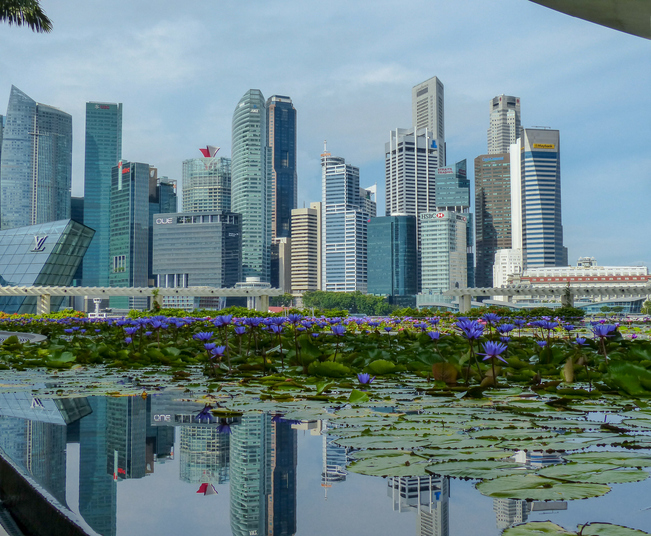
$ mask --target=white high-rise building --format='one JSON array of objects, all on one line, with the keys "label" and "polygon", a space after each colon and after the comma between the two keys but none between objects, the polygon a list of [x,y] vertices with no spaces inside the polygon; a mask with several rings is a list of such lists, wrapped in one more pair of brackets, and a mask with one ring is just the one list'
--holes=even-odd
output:
[{"label": "white high-rise building", "polygon": [[488,154],[497,154],[509,152],[510,145],[514,144],[518,138],[520,138],[522,133],[520,109],[520,98],[512,96],[500,95],[493,98],[490,103],[490,126],[488,130]]},{"label": "white high-rise building", "polygon": [[511,148],[512,248],[522,248],[524,269],[552,266],[567,266],[567,250],[563,246],[563,233],[561,213],[560,164],[559,130],[546,129],[523,129],[522,136]]},{"label": "white high-rise building", "polygon": [[321,156],[322,170],[322,191],[323,206],[322,229],[322,290],[340,292],[367,292],[367,227],[370,216],[365,210],[369,205],[360,195],[359,176],[359,168],[346,163],[344,158],[334,157],[324,149]]},{"label": "white high-rise building", "polygon": [[421,234],[421,257],[422,291],[417,297],[418,306],[438,302],[443,303],[451,301],[449,297],[442,296],[443,292],[450,289],[467,287],[467,237],[468,215],[452,211],[440,211],[436,212],[420,214]]},{"label": "white high-rise building", "polygon": [[412,88],[412,125],[417,132],[426,128],[432,137],[437,139],[439,146],[439,165],[446,166],[445,143],[444,102],[444,87],[441,81],[435,76],[417,85]]},{"label": "white high-rise building", "polygon": [[310,208],[292,209],[291,226],[292,231],[291,248],[291,287],[293,293],[298,294],[308,291],[321,290],[321,258],[322,250],[321,227],[322,210],[320,202],[310,203]]}]

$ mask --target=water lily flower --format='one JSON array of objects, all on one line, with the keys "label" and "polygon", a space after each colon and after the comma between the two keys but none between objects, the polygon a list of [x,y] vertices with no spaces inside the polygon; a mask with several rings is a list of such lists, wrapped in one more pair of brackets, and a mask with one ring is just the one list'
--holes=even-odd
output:
[{"label": "water lily flower", "polygon": [[198,333],[193,335],[193,339],[205,342],[209,341],[213,336],[214,332],[200,332]]},{"label": "water lily flower", "polygon": [[218,346],[210,350],[214,357],[215,356],[222,357],[226,349],[226,346]]},{"label": "water lily flower", "polygon": [[512,338],[507,336],[504,336],[500,337],[500,339],[503,343],[508,343],[511,339]]},{"label": "water lily flower", "polygon": [[637,334],[631,334],[631,339],[635,339],[639,336]]},{"label": "water lily flower", "polygon": [[283,330],[283,325],[273,324],[269,326],[269,329],[274,333],[280,335],[280,334]]},{"label": "water lily flower", "polygon": [[204,347],[207,351],[211,351],[216,348],[217,344],[215,343],[206,343],[205,342]]},{"label": "water lily flower", "polygon": [[147,331],[143,334],[146,336],[151,336],[153,332],[151,331]]},{"label": "water lily flower", "polygon": [[210,423],[216,421],[215,417],[212,415],[210,406],[206,405],[194,418],[194,422],[205,423]]},{"label": "water lily flower", "polygon": [[507,349],[507,344],[489,341],[484,344],[484,353],[478,353],[478,355],[484,355],[483,362],[489,359],[496,358],[508,364],[506,360],[499,355]]},{"label": "water lily flower", "polygon": [[292,324],[296,324],[300,322],[303,318],[303,315],[292,313],[294,314],[289,314],[287,318]]},{"label": "water lily flower", "polygon": [[440,332],[436,331],[431,331],[427,332],[428,336],[433,340],[439,340],[441,335]]},{"label": "water lily flower", "polygon": [[543,348],[547,345],[547,341],[541,340],[535,342],[538,344],[541,348]]},{"label": "water lily flower", "polygon": [[389,326],[385,326],[383,329],[388,333],[392,331],[393,329],[393,327]]},{"label": "water lily flower", "polygon": [[482,319],[491,324],[496,324],[501,318],[501,317],[494,313],[487,313],[482,316]]},{"label": "water lily flower", "polygon": [[357,378],[358,376],[358,381],[362,384],[369,384],[373,382],[376,377],[377,376],[375,376],[371,378],[369,373],[358,373]]},{"label": "water lily flower", "polygon": [[497,331],[502,334],[507,334],[514,330],[516,326],[514,325],[516,324],[503,324],[496,327]]},{"label": "water lily flower", "polygon": [[573,341],[574,343],[575,344],[579,346],[583,346],[587,345],[586,339],[581,337],[576,336],[578,337]]},{"label": "water lily flower", "polygon": [[126,337],[124,340],[126,344],[131,344],[132,342],[132,338],[130,337]]},{"label": "water lily flower", "polygon": [[566,325],[564,325],[563,328],[565,330],[568,332],[573,331],[575,329],[576,329],[574,325],[568,324]]},{"label": "water lily flower", "polygon": [[139,327],[128,327],[124,328],[124,330],[125,333],[130,336],[134,334],[138,331]]},{"label": "water lily flower", "polygon": [[238,335],[243,335],[246,331],[246,327],[244,326],[238,326],[234,328],[234,332]]},{"label": "water lily flower", "polygon": [[593,327],[593,331],[594,335],[601,338],[610,337],[614,335],[614,331],[618,328],[614,325],[604,324],[598,324]]},{"label": "water lily flower", "polygon": [[345,326],[339,325],[333,325],[331,328],[332,333],[336,336],[342,336],[345,334],[346,330]]},{"label": "water lily flower", "polygon": [[68,334],[72,334],[73,332],[73,330],[71,329],[64,329],[64,332]]}]

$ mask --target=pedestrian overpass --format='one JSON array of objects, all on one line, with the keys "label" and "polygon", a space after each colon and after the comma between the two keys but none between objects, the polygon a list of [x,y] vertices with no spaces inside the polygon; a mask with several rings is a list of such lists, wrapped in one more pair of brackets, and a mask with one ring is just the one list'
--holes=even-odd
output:
[{"label": "pedestrian overpass", "polygon": [[247,297],[247,308],[267,312],[270,296],[282,296],[285,291],[274,288],[266,288],[262,285],[258,286],[250,285],[249,288],[234,288],[196,287],[181,288],[117,287],[72,287],[50,286],[0,286],[0,296],[37,296],[37,314],[47,314],[51,312],[51,296],[81,296],[104,299],[115,296],[126,297],[152,297],[157,304],[162,305],[163,298],[171,296],[184,297]]}]

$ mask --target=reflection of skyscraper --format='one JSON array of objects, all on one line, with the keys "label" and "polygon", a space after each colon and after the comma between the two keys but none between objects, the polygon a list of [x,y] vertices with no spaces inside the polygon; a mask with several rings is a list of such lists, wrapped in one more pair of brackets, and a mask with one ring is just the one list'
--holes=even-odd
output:
[{"label": "reflection of skyscraper", "polygon": [[391,477],[388,482],[388,496],[392,498],[393,504],[393,509],[401,512],[413,510],[417,510],[417,536],[449,536],[449,498],[450,490],[449,477],[442,477],[428,476],[426,477]]},{"label": "reflection of skyscraper", "polygon": [[52,494],[62,505],[66,505],[66,426],[39,421],[0,416],[0,446],[12,460],[33,476],[35,480]]},{"label": "reflection of skyscraper", "polygon": [[107,397],[89,397],[89,402],[92,408],[92,413],[81,420],[79,426],[79,512],[86,522],[97,532],[103,536],[115,536],[116,532],[117,494],[117,486],[113,478],[112,455],[110,471],[107,467],[108,445],[107,441],[108,401]]},{"label": "reflection of skyscraper", "polygon": [[230,475],[231,529],[235,536],[248,536],[252,534],[259,536],[292,536],[296,530],[296,478],[297,448],[296,431],[292,429],[290,423],[281,421],[272,423],[271,416],[267,414],[243,416],[239,426],[233,428],[230,453],[231,465]]},{"label": "reflection of skyscraper", "polygon": [[200,483],[221,484],[229,481],[230,439],[230,434],[219,433],[219,427],[214,424],[209,425],[197,425],[183,426],[180,431],[180,480],[191,483]]},{"label": "reflection of skyscraper", "polygon": [[322,431],[323,435],[323,460],[322,487],[326,488],[326,497],[327,495],[327,488],[331,487],[332,483],[345,481],[347,476],[346,467],[348,463],[348,448],[339,446],[334,442],[336,438],[327,434],[328,425],[328,421],[323,421]]},{"label": "reflection of skyscraper", "polygon": [[146,402],[143,398],[136,396],[129,397],[109,398],[107,402],[106,434],[107,442],[107,472],[114,474],[115,453],[117,452],[117,478],[143,478],[146,472]]},{"label": "reflection of skyscraper", "polygon": [[498,528],[503,530],[517,523],[522,523],[527,521],[529,512],[529,507],[526,501],[522,500],[504,499],[493,499],[493,509],[496,515],[496,523]]}]

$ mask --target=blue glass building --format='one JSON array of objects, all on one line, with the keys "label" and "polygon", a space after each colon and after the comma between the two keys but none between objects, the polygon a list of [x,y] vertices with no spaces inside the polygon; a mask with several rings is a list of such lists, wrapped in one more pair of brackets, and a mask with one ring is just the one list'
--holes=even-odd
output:
[{"label": "blue glass building", "polygon": [[297,176],[296,153],[296,112],[290,97],[275,95],[267,99],[267,138],[270,149],[272,192],[272,239],[291,236],[291,210],[297,208]]},{"label": "blue glass building", "polygon": [[70,115],[54,107],[38,103],[12,85],[2,138],[2,146],[0,160],[0,229],[9,229],[70,218],[70,208],[72,164],[72,119]]},{"label": "blue glass building", "polygon": [[86,106],[85,169],[84,183],[85,207],[84,220],[88,226],[95,230],[96,234],[84,260],[83,285],[88,286],[108,286],[110,265],[109,256],[110,197],[111,189],[111,169],[116,166],[121,158],[122,138],[122,104],[110,103],[88,102]]},{"label": "blue glass building", "polygon": [[[70,286],[74,275],[94,235],[94,230],[70,219],[0,231],[0,285],[25,286]],[[30,297],[0,297],[0,310],[9,313],[36,313],[37,296]],[[64,297],[51,297],[52,312],[60,307]]]},{"label": "blue glass building", "polygon": [[231,210],[242,215],[242,251],[243,277],[259,277],[264,282],[270,282],[270,268],[272,193],[270,173],[269,150],[267,139],[266,102],[260,90],[250,89],[241,99],[234,112],[232,126],[231,199]]},{"label": "blue glass building", "polygon": [[418,263],[416,217],[405,215],[372,218],[368,224],[368,240],[367,257],[368,269],[367,276],[368,294],[388,296],[391,302],[402,305],[415,305],[415,296],[418,291]]},{"label": "blue glass building", "polygon": [[[110,225],[109,256],[110,264],[109,285],[119,287],[148,287],[152,276],[151,245],[153,238],[151,226],[154,214],[176,210],[176,196],[171,190],[176,185],[171,181],[158,180],[156,169],[144,163],[121,161],[118,165],[113,167],[110,203]],[[111,307],[122,309],[133,308],[143,309],[148,307],[147,298],[112,297],[110,301]]]}]

